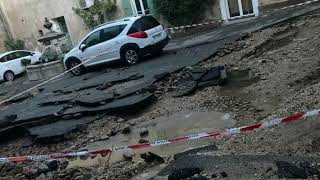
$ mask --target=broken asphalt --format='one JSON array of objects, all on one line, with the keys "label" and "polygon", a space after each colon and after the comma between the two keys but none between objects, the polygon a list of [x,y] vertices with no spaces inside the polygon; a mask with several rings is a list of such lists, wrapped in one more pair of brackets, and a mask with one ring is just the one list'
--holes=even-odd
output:
[{"label": "broken asphalt", "polygon": [[[89,123],[93,121],[90,117],[98,115],[100,113],[117,113],[124,115],[131,110],[141,110],[153,100],[154,83],[160,80],[170,73],[177,71],[185,67],[194,66],[198,63],[212,56],[227,43],[240,39],[245,34],[269,27],[276,24],[281,23],[304,14],[320,9],[320,4],[310,4],[277,12],[264,16],[246,21],[232,24],[220,27],[200,36],[184,38],[179,41],[174,40],[166,49],[164,54],[159,57],[154,57],[138,64],[127,68],[117,68],[107,71],[91,72],[81,76],[72,76],[68,75],[58,80],[56,80],[40,88],[38,92],[33,96],[30,95],[19,98],[2,108],[0,116],[0,137],[4,137],[20,132],[27,133],[32,136],[35,140],[47,139],[51,137],[59,137],[68,132],[76,129],[82,124]],[[52,133],[45,133],[47,129],[53,129]]]}]

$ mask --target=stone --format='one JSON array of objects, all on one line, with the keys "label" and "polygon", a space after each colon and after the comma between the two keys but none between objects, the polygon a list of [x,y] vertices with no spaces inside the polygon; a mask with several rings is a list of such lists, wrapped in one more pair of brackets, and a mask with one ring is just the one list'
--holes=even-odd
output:
[{"label": "stone", "polygon": [[35,141],[38,142],[47,143],[61,140],[65,134],[66,134],[78,129],[79,126],[81,125],[90,123],[96,120],[96,118],[94,117],[84,117],[86,118],[69,120],[64,121],[60,121],[53,123],[45,125],[33,127],[34,128],[29,128],[27,129],[29,132],[31,136],[33,136]]},{"label": "stone", "polygon": [[228,177],[228,174],[225,172],[220,172],[221,177],[224,178]]},{"label": "stone", "polygon": [[289,163],[290,162],[281,161],[277,161],[276,164],[278,168],[278,177],[281,178],[304,178],[304,179],[308,177],[308,173],[305,169],[301,168],[298,167],[293,164]]},{"label": "stone", "polygon": [[320,174],[320,173],[316,166],[314,166],[310,163],[308,162],[302,162],[304,163],[300,163],[300,167],[304,168],[308,173],[309,176],[318,176],[319,178]]},{"label": "stone", "polygon": [[38,166],[37,172],[38,174],[45,173],[51,170],[49,168],[46,164],[42,163]]},{"label": "stone", "polygon": [[113,86],[113,84],[111,83],[107,83],[103,84],[97,87],[97,91],[98,90],[102,91],[107,89]]},{"label": "stone", "polygon": [[165,162],[164,158],[156,154],[151,152],[147,152],[147,153],[142,154],[139,156],[143,159],[144,159],[145,162],[150,163],[155,162],[159,163],[163,163]]},{"label": "stone", "polygon": [[122,133],[125,134],[129,134],[131,132],[131,128],[130,125],[126,125],[122,130]]},{"label": "stone", "polygon": [[190,178],[196,174],[200,174],[202,170],[200,168],[194,167],[195,168],[190,168],[176,169],[168,176],[168,180],[172,180],[185,179]]},{"label": "stone", "polygon": [[140,134],[140,137],[144,137],[148,136],[149,132],[148,129],[144,128],[142,128],[139,134]]},{"label": "stone", "polygon": [[132,151],[127,151],[123,153],[123,156],[126,161],[132,161],[132,160],[135,155],[136,154]]},{"label": "stone", "polygon": [[201,176],[197,175],[199,176],[194,176],[189,179],[191,180],[208,180],[208,178],[204,176]]},{"label": "stone", "polygon": [[100,140],[104,141],[109,139],[111,138],[107,135],[102,135],[104,136],[101,136]]},{"label": "stone", "polygon": [[126,121],[127,120],[125,120],[122,118],[118,118],[117,121],[117,123],[122,123]]},{"label": "stone", "polygon": [[212,174],[211,177],[212,178],[214,179],[218,177],[216,174]]},{"label": "stone", "polygon": [[58,162],[60,169],[66,169],[69,164],[70,163],[66,160],[62,159],[58,161]]},{"label": "stone", "polygon": [[47,178],[45,174],[43,172],[41,175],[36,178],[36,180],[47,180]]},{"label": "stone", "polygon": [[58,162],[57,160],[53,160],[51,161],[50,161],[46,164],[50,171],[54,171],[58,170],[59,167]]},{"label": "stone", "polygon": [[109,130],[107,134],[109,137],[114,136],[118,133],[113,129],[111,130]]},{"label": "stone", "polygon": [[79,118],[83,117],[83,114],[81,113],[77,113],[73,115],[73,118],[77,119],[81,119]]},{"label": "stone", "polygon": [[138,142],[143,144],[148,143],[149,143],[149,141],[144,139],[140,139]]},{"label": "stone", "polygon": [[182,157],[196,154],[201,153],[211,152],[219,150],[217,149],[219,148],[215,145],[210,145],[206,146],[198,147],[179,153],[173,155],[175,156],[173,156],[175,160],[176,160]]},{"label": "stone", "polygon": [[65,115],[61,117],[63,118],[61,119],[65,120],[72,119],[74,117],[71,115]]}]

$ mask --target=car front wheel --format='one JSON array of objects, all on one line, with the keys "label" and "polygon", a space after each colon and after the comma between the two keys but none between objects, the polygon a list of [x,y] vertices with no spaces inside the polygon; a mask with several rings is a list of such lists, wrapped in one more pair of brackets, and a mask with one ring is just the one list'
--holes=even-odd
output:
[{"label": "car front wheel", "polygon": [[77,60],[71,60],[68,64],[68,70],[71,70],[71,73],[77,76],[81,75],[83,72],[83,66],[79,64],[81,64],[81,62]]},{"label": "car front wheel", "polygon": [[14,81],[15,77],[14,73],[12,71],[8,71],[4,73],[4,79],[7,81]]},{"label": "car front wheel", "polygon": [[122,55],[122,58],[126,64],[130,65],[134,65],[134,64],[138,63],[138,62],[140,58],[139,52],[136,48],[132,48],[130,47],[125,50],[124,51]]}]

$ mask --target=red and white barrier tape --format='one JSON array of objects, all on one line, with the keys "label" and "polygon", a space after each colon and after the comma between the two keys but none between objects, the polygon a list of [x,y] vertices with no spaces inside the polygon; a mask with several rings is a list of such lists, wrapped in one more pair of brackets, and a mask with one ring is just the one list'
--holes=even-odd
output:
[{"label": "red and white barrier tape", "polygon": [[188,25],[181,26],[169,28],[166,29],[169,34],[172,34],[176,32],[174,31],[182,30],[182,29],[195,27],[207,25],[220,23],[224,22],[221,20],[217,20],[213,21],[209,21],[201,23]]},{"label": "red and white barrier tape", "polygon": [[[166,29],[169,34],[173,34],[177,32],[176,31],[182,30],[187,28],[191,28],[201,26],[213,24],[222,23],[225,21],[221,20],[216,20],[214,21],[209,21],[201,23],[188,25],[181,26],[168,28]],[[264,13],[268,13],[275,12],[288,9],[305,5],[316,2],[320,1],[318,0],[311,0],[301,3],[292,5],[283,7],[281,8],[274,9],[269,11],[265,11]],[[266,16],[265,14],[264,16]]]},{"label": "red and white barrier tape", "polygon": [[320,110],[316,110],[303,113],[298,113],[282,118],[278,118],[261,122],[258,122],[250,125],[234,128],[227,129],[219,131],[215,131],[202,133],[190,135],[182,137],[165,140],[161,140],[149,143],[138,144],[134,145],[119,147],[108,149],[88,151],[82,151],[70,153],[55,153],[47,155],[30,156],[26,156],[10,157],[0,158],[0,163],[5,163],[12,162],[19,163],[33,161],[43,161],[56,159],[77,157],[88,156],[102,155],[106,155],[110,154],[115,151],[124,151],[130,149],[142,149],[150,147],[154,147],[163,145],[172,144],[185,141],[197,140],[203,138],[223,136],[237,134],[244,132],[252,131],[258,129],[262,129],[271,127],[279,124],[286,123],[297,120],[320,115]]},{"label": "red and white barrier tape", "polygon": [[308,1],[301,3],[288,6],[276,9],[270,10],[272,11],[267,11],[267,13],[272,12],[283,10],[296,7],[312,3],[320,1],[318,0],[311,0],[309,1]]}]

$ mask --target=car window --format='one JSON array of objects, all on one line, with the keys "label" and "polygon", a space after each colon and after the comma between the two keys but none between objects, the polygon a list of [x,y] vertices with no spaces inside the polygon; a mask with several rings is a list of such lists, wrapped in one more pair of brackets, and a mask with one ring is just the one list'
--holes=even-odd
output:
[{"label": "car window", "polygon": [[10,53],[12,54],[9,54],[5,56],[2,58],[4,62],[5,62],[16,59],[18,58],[15,53]]},{"label": "car window", "polygon": [[145,16],[141,18],[143,24],[143,28],[146,30],[154,28],[160,25],[160,24],[154,17],[150,16]]},{"label": "car window", "polygon": [[16,52],[16,55],[18,58],[30,56],[31,54],[31,52],[25,51],[18,51],[20,52]]},{"label": "car window", "polygon": [[103,42],[107,41],[116,37],[125,29],[126,25],[117,25],[119,26],[115,26],[103,29],[101,35],[101,42]]},{"label": "car window", "polygon": [[84,44],[88,47],[93,46],[100,43],[101,42],[100,39],[100,35],[101,31],[100,30],[93,33],[89,36],[88,36],[86,40],[84,40],[82,44]]},{"label": "car window", "polygon": [[145,16],[143,17],[142,17],[135,22],[133,24],[131,28],[129,29],[128,34],[135,33],[133,32],[145,31],[156,27],[160,25],[160,24],[154,17],[150,16]]}]

